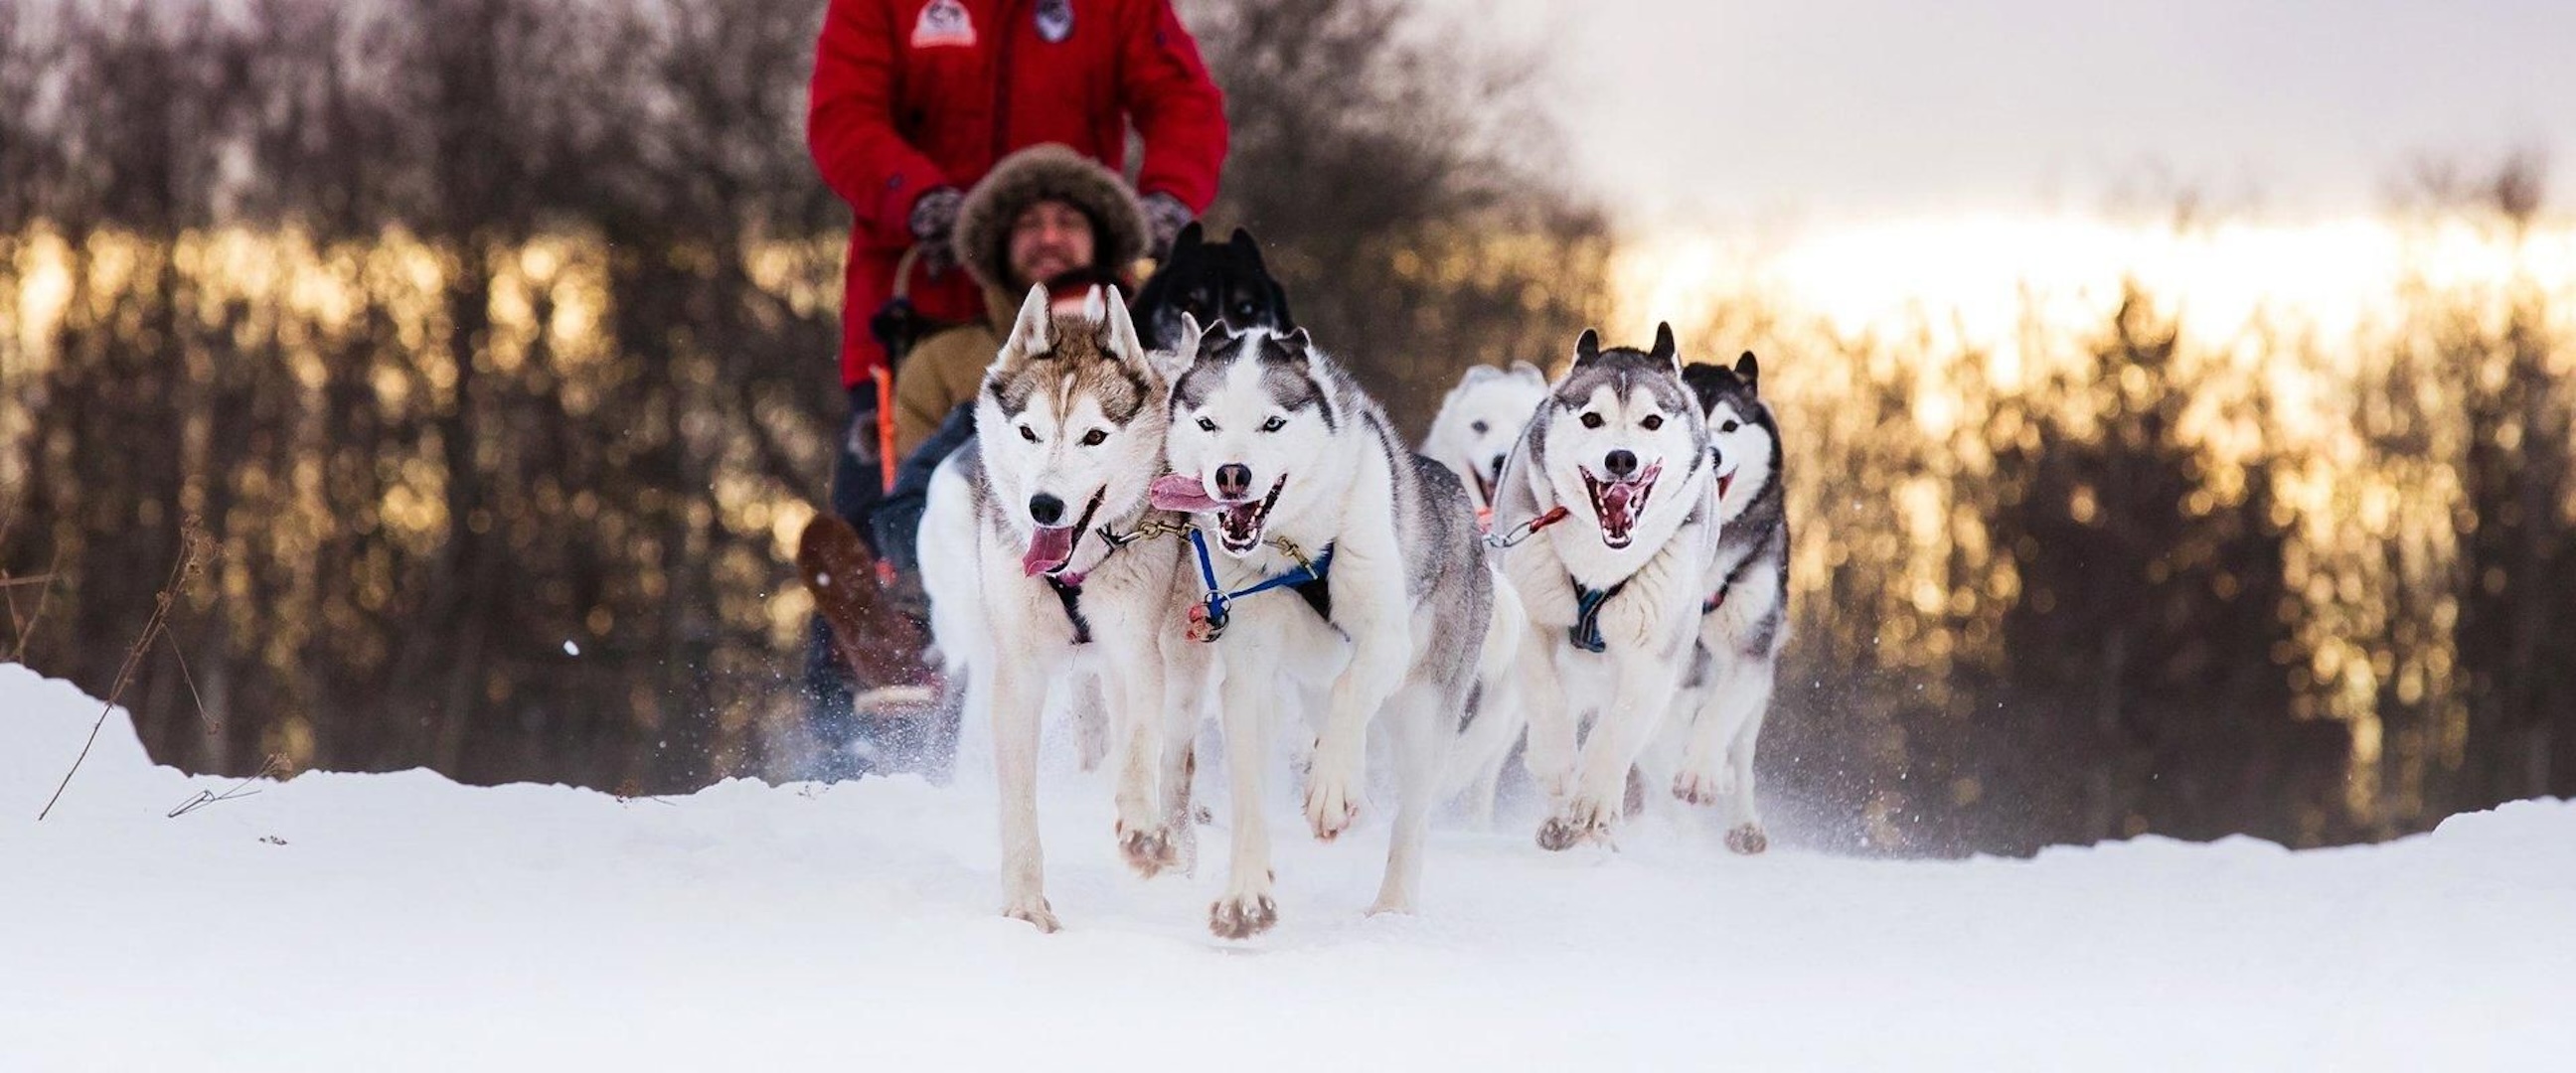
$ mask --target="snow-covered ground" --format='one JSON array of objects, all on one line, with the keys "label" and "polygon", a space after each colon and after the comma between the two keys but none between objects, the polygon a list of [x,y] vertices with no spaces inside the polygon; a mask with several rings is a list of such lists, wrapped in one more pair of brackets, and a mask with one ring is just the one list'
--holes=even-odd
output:
[{"label": "snow-covered ground", "polygon": [[168,818],[191,795],[232,785],[150,766],[120,712],[49,821],[34,820],[99,710],[73,687],[0,664],[0,1070],[996,1068],[1671,1069],[2566,1069],[2576,1057],[2576,803],[2532,802],[2452,819],[2433,834],[2375,847],[2294,853],[2247,839],[2197,846],[2150,838],[2015,861],[1887,862],[1800,853],[1792,831],[1769,856],[1734,859],[1685,824],[1646,823],[1620,852],[1542,853],[1524,829],[1436,834],[1422,916],[1370,919],[1384,828],[1326,847],[1280,831],[1281,926],[1252,943],[1223,943],[1203,928],[1219,857],[1188,879],[1135,880],[1115,861],[1106,788],[1074,771],[1051,771],[1043,791],[1051,898],[1067,929],[1051,937],[997,916],[995,821],[986,792],[889,779],[827,788],[728,782],[687,798],[630,800],[550,786],[465,788],[429,773],[307,775]]}]

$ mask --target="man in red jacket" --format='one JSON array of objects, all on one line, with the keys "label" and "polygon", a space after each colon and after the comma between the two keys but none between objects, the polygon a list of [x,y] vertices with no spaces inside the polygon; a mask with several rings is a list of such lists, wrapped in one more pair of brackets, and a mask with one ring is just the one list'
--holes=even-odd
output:
[{"label": "man in red jacket", "polygon": [[[1056,142],[1120,171],[1131,124],[1145,150],[1136,181],[1153,255],[1161,256],[1180,229],[1213,200],[1228,139],[1223,100],[1169,0],[829,0],[814,66],[808,118],[809,146],[825,182],[851,206],[856,219],[847,256],[841,365],[853,412],[831,487],[833,511],[868,532],[865,516],[882,493],[879,417],[887,358],[869,322],[895,291],[905,249],[918,246],[904,289],[918,314],[937,321],[972,322],[985,312],[981,289],[954,260],[951,238],[966,191],[999,160],[1027,146]],[[902,758],[878,756],[861,728],[848,726],[850,703],[819,643],[809,655],[809,678],[816,680],[817,730],[834,752],[814,775],[828,778],[904,764]]]},{"label": "man in red jacket", "polygon": [[[982,315],[981,292],[949,255],[949,238],[963,194],[998,160],[1023,146],[1060,142],[1117,170],[1124,164],[1130,124],[1143,139],[1144,155],[1136,185],[1158,254],[1187,221],[1213,201],[1227,140],[1222,98],[1169,0],[829,0],[813,73],[808,122],[810,148],[824,179],[853,209],[855,222],[847,258],[841,365],[856,410],[874,417],[876,380],[886,356],[867,326],[895,289],[897,267],[907,246],[921,246],[907,290],[916,311],[935,320],[968,321]],[[876,447],[866,425],[854,425],[853,445],[869,463]]]}]

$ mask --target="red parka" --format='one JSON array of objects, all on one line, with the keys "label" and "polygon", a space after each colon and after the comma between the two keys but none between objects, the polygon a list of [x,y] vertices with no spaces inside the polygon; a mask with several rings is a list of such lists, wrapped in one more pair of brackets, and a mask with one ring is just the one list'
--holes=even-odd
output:
[{"label": "red parka", "polygon": [[[1007,153],[1038,143],[1062,143],[1118,169],[1123,165],[1130,121],[1144,141],[1139,194],[1168,193],[1198,212],[1213,200],[1228,138],[1221,96],[1168,0],[829,0],[813,74],[808,119],[809,146],[826,183],[852,207],[856,219],[847,260],[842,369],[846,385],[867,382],[884,357],[866,324],[893,291],[896,264],[911,241],[908,218],[919,195],[940,186],[970,187]],[[933,274],[916,269],[909,294],[924,314],[949,320],[971,320],[982,312],[982,295],[961,268]]]}]

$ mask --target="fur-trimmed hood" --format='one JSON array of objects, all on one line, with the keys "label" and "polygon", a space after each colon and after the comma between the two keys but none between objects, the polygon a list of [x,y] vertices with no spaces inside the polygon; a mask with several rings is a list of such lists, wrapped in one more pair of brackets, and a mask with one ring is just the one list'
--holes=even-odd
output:
[{"label": "fur-trimmed hood", "polygon": [[998,162],[964,199],[952,241],[958,261],[985,287],[1007,287],[1007,240],[1011,222],[1029,205],[1041,199],[1061,199],[1086,212],[1094,226],[1095,265],[1115,271],[1145,255],[1147,227],[1136,196],[1117,173],[1063,145],[1042,144],[1017,151]]}]

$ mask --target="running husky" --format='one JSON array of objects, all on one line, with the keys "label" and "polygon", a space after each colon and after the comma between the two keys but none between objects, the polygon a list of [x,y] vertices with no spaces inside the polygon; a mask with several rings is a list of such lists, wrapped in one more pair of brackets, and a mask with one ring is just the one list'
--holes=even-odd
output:
[{"label": "running husky", "polygon": [[1044,288],[1033,288],[976,396],[978,439],[945,461],[930,490],[921,531],[923,547],[972,551],[922,557],[937,644],[951,671],[965,676],[967,717],[990,719],[1001,803],[1004,914],[1052,932],[1059,926],[1044,895],[1035,794],[1040,715],[1051,681],[1097,678],[1118,729],[1117,832],[1127,863],[1147,876],[1177,865],[1168,820],[1155,798],[1165,694],[1163,639],[1169,637],[1180,548],[1171,541],[1115,541],[1152,525],[1177,526],[1178,518],[1149,508],[1150,482],[1160,472],[1169,386],[1145,353],[1114,286],[1103,301],[1096,290],[1080,315],[1052,314]]},{"label": "running husky", "polygon": [[1508,370],[1484,364],[1471,365],[1445,398],[1423,443],[1422,454],[1454,471],[1466,485],[1472,504],[1481,519],[1493,508],[1494,491],[1506,459],[1549,390],[1543,371],[1527,362],[1516,362]]},{"label": "running husky", "polygon": [[[1174,377],[1168,455],[1172,475],[1157,482],[1155,505],[1193,512],[1189,569],[1204,571],[1202,600],[1188,610],[1193,636],[1209,641],[1223,714],[1234,814],[1230,874],[1225,894],[1211,907],[1211,928],[1220,937],[1241,938],[1263,931],[1277,921],[1263,787],[1273,713],[1311,686],[1324,686],[1323,718],[1303,799],[1307,823],[1317,838],[1330,842],[1358,817],[1368,730],[1375,719],[1390,733],[1399,797],[1387,867],[1373,912],[1408,911],[1414,904],[1427,822],[1436,799],[1443,755],[1472,688],[1494,593],[1472,512],[1455,476],[1405,447],[1378,406],[1300,330],[1234,332],[1221,322],[1203,336],[1194,318],[1184,322],[1179,353],[1189,364]],[[1321,621],[1347,639],[1345,659],[1320,659],[1296,635]]]},{"label": "running husky", "polygon": [[[1601,347],[1591,329],[1579,337],[1571,370],[1555,385],[1505,469],[1493,528],[1509,542],[1502,567],[1526,608],[1531,627],[1519,665],[1528,717],[1527,765],[1554,809],[1537,834],[1542,847],[1559,850],[1583,841],[1606,841],[1623,811],[1628,774],[1666,714],[1693,653],[1700,602],[1711,589],[1707,572],[1717,546],[1717,525],[1711,509],[1711,456],[1703,412],[1681,380],[1672,332],[1660,325],[1652,351]],[[1578,756],[1577,730],[1586,714],[1595,718]]]},{"label": "running husky", "polygon": [[1746,351],[1734,366],[1692,365],[1681,374],[1707,415],[1720,537],[1709,576],[1714,582],[1701,605],[1698,652],[1687,688],[1675,710],[1687,739],[1671,792],[1686,803],[1720,806],[1729,847],[1740,853],[1760,853],[1768,841],[1755,806],[1754,751],[1773,690],[1777,658],[1788,633],[1785,611],[1790,537],[1786,514],[1780,434],[1769,406],[1759,395],[1757,357]]}]

